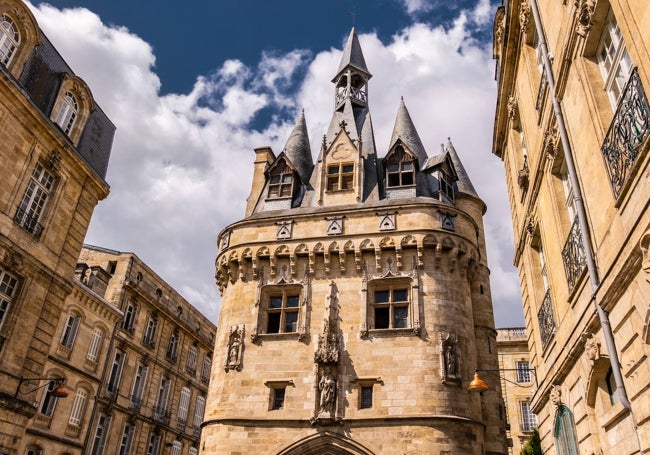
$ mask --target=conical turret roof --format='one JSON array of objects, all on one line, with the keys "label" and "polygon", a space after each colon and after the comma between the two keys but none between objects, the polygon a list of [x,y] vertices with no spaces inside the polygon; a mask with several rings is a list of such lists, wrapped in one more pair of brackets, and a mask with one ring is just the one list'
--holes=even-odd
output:
[{"label": "conical turret roof", "polygon": [[420,167],[423,168],[427,161],[428,157],[423,145],[404,102],[402,97],[398,110],[390,142],[389,149],[393,147],[399,138],[415,155],[418,158]]},{"label": "conical turret roof", "polygon": [[361,72],[365,73],[369,78],[372,76],[367,67],[365,61],[361,47],[354,27],[351,30],[351,31],[344,49],[337,73],[333,81],[337,79],[340,74],[348,67],[352,67]]},{"label": "conical turret roof", "polygon": [[295,167],[303,183],[308,182],[313,168],[313,162],[308,135],[305,118],[303,109],[287,141],[283,152]]},{"label": "conical turret roof", "polygon": [[449,155],[455,168],[458,178],[456,183],[458,192],[459,193],[471,196],[480,199],[461,161],[452,143],[449,137],[446,145],[445,150]]}]

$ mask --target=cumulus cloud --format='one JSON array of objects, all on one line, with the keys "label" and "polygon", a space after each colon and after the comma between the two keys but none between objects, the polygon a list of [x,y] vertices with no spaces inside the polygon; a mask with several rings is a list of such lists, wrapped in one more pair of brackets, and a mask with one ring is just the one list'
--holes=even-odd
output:
[{"label": "cumulus cloud", "polygon": [[[32,7],[40,26],[79,76],[88,82],[99,104],[118,127],[107,177],[112,194],[96,208],[86,242],[136,254],[216,323],[218,316],[218,292],[213,280],[217,233],[228,224],[242,218],[250,187],[254,147],[270,144],[277,153],[281,150],[300,108],[305,110],[313,150],[317,151],[332,112],[334,89],[329,81],[338,67],[341,51],[336,48],[316,53],[306,50],[262,54],[257,65],[249,66],[238,60],[227,60],[211,74],[199,75],[190,93],[161,95],[152,46],[125,28],[105,25],[97,15],[83,8],[60,10],[47,5]],[[512,235],[502,165],[490,152],[495,93],[491,49],[472,38],[472,28],[489,20],[492,13],[487,0],[480,0],[473,9],[460,12],[452,25],[445,28],[413,23],[384,44],[373,33],[359,36],[367,64],[373,75],[369,97],[379,155],[384,156],[401,95],[404,99],[430,156],[438,152],[440,144],[450,136],[475,186],[489,207],[485,220],[494,301],[498,325],[521,324],[522,319],[516,272],[512,266]],[[424,0],[403,0],[413,11],[425,9],[433,4]],[[266,109],[276,113],[263,125],[256,124],[256,116]]]}]

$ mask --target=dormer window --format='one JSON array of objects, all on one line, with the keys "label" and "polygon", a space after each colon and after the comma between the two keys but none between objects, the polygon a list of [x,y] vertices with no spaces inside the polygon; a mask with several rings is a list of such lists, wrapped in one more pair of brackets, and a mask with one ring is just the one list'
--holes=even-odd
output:
[{"label": "dormer window", "polygon": [[294,181],[293,170],[287,166],[284,161],[273,170],[270,176],[268,195],[269,198],[276,198],[291,197],[293,193],[293,183]]},{"label": "dormer window", "polygon": [[327,166],[327,191],[352,190],[354,181],[354,163],[338,163]]},{"label": "dormer window", "polygon": [[386,173],[386,179],[387,187],[390,188],[415,185],[414,165],[413,160],[404,150],[402,146],[398,146],[394,154],[387,160]]},{"label": "dormer window", "polygon": [[65,94],[63,98],[55,121],[63,130],[65,134],[69,136],[78,113],[78,104],[76,99],[72,93],[68,91]]},{"label": "dormer window", "polygon": [[445,197],[450,201],[454,201],[454,194],[453,181],[451,177],[448,173],[443,170],[442,169],[439,173],[440,194]]},{"label": "dormer window", "polygon": [[20,42],[20,36],[14,22],[7,15],[3,14],[0,18],[0,61],[3,65],[7,66],[10,62]]}]

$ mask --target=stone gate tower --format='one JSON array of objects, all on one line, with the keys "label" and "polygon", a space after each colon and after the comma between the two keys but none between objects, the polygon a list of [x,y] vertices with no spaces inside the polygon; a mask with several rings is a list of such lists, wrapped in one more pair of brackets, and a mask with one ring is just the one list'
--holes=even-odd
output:
[{"label": "stone gate tower", "polygon": [[244,219],[228,226],[219,235],[216,280],[223,297],[201,447],[204,454],[297,454],[506,454],[499,383],[479,397],[465,390],[475,368],[497,369],[496,343],[482,219],[486,207],[476,193],[451,142],[429,158],[403,101],[399,105],[388,150],[376,150],[369,108],[369,73],[356,33],[352,29],[334,80],[334,112],[314,164],[303,113],[278,156],[268,147],[257,148],[252,186]]}]

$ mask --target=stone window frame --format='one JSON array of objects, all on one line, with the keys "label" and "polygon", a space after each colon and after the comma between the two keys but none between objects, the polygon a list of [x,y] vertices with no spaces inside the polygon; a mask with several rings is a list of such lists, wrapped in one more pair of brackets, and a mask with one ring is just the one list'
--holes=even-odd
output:
[{"label": "stone window frame", "polygon": [[16,301],[19,292],[22,279],[17,275],[8,271],[4,268],[0,268],[0,330],[3,328],[10,312]]},{"label": "stone window frame", "polygon": [[[326,192],[345,192],[354,191],[355,185],[356,166],[354,162],[350,161],[343,162],[335,162],[326,165]],[[352,170],[348,170],[349,166],[351,166]]]},{"label": "stone window frame", "polygon": [[14,41],[15,47],[10,58],[5,62],[0,61],[0,65],[2,65],[12,74],[14,78],[18,79],[23,70],[26,63],[31,54],[33,49],[42,43],[40,30],[36,21],[32,13],[23,2],[17,2],[5,0],[0,0],[0,15],[9,18],[19,36],[18,42]]},{"label": "stone window frame", "polygon": [[[414,187],[416,184],[416,158],[409,152],[405,148],[402,144],[398,144],[394,149],[395,150],[385,158],[385,183],[387,189],[404,188]],[[403,183],[403,176],[410,175],[411,179],[411,183]],[[396,177],[398,181],[397,184],[391,184],[391,176]],[[410,164],[410,170],[402,168],[406,164]],[[397,169],[391,170],[391,166],[397,166]]]},{"label": "stone window frame", "polygon": [[[351,383],[355,385],[357,390],[358,399],[357,400],[357,410],[369,409],[373,409],[376,403],[375,400],[375,389],[374,385],[377,384],[383,385],[383,381],[381,377],[361,377],[359,378],[351,379]],[[363,400],[364,400],[363,393],[364,389],[370,389],[370,406],[366,405]]]},{"label": "stone window frame", "polygon": [[[279,379],[277,380],[265,380],[264,385],[269,388],[269,396],[268,411],[280,411],[285,409],[286,400],[287,396],[286,391],[289,386],[295,387],[295,382],[291,379]],[[277,403],[281,400],[280,404]]]},{"label": "stone window frame", "polygon": [[520,400],[518,403],[520,422],[520,428],[522,432],[532,432],[536,428],[538,424],[538,420],[536,414],[532,412],[531,406],[530,399],[526,399],[524,400]]},{"label": "stone window frame", "polygon": [[[64,135],[69,138],[72,143],[76,145],[81,137],[85,124],[94,108],[94,102],[91,91],[88,86],[82,79],[75,75],[64,73],[63,78],[56,101],[50,115],[50,120],[57,125],[58,125]],[[74,110],[74,116],[70,118],[69,114]]]},{"label": "stone window frame", "polygon": [[[268,186],[267,199],[284,199],[293,198],[296,187],[296,173],[284,157],[280,157],[268,171]],[[288,187],[288,192],[282,191]],[[289,177],[288,181],[284,180]]]},{"label": "stone window frame", "polygon": [[29,173],[24,176],[24,189],[16,206],[16,213],[14,217],[14,222],[35,238],[40,239],[44,231],[56,204],[57,190],[64,178],[57,168],[59,157],[56,152],[51,152],[47,157],[36,159]]},{"label": "stone window frame", "polygon": [[[420,333],[420,313],[419,278],[415,269],[412,275],[400,274],[394,274],[389,270],[385,275],[369,279],[365,276],[362,282],[362,312],[361,319],[362,323],[361,332],[361,337],[366,338],[370,336],[382,336],[409,335],[418,336]],[[408,320],[407,327],[403,328],[397,328],[393,327],[385,328],[375,328],[374,314],[372,314],[372,309],[374,305],[372,298],[374,290],[393,289],[398,288],[407,288],[408,298]]]},{"label": "stone window frame", "polygon": [[82,320],[82,314],[75,310],[71,310],[67,315],[61,334],[59,344],[69,350],[71,350],[75,343]]},{"label": "stone window frame", "polygon": [[0,14],[0,63],[6,67],[10,66],[13,56],[15,55],[21,44],[21,39],[20,32],[13,18],[8,14],[4,12]]},{"label": "stone window frame", "polygon": [[[299,331],[301,319],[301,302],[304,298],[303,293],[303,285],[298,283],[291,284],[266,285],[261,289],[260,310],[260,319],[262,330],[264,335],[297,335]],[[280,314],[278,331],[268,332],[269,328],[269,314]],[[286,315],[296,313],[295,330],[287,331],[282,329],[286,327]],[[270,308],[271,299],[276,299],[281,298],[281,306]],[[288,298],[296,298],[296,306],[287,306]]]},{"label": "stone window frame", "polygon": [[616,110],[618,104],[633,68],[633,64],[614,13],[611,7],[604,24],[598,41],[598,45],[595,56],[604,84],[603,88],[607,94],[613,110]]}]

